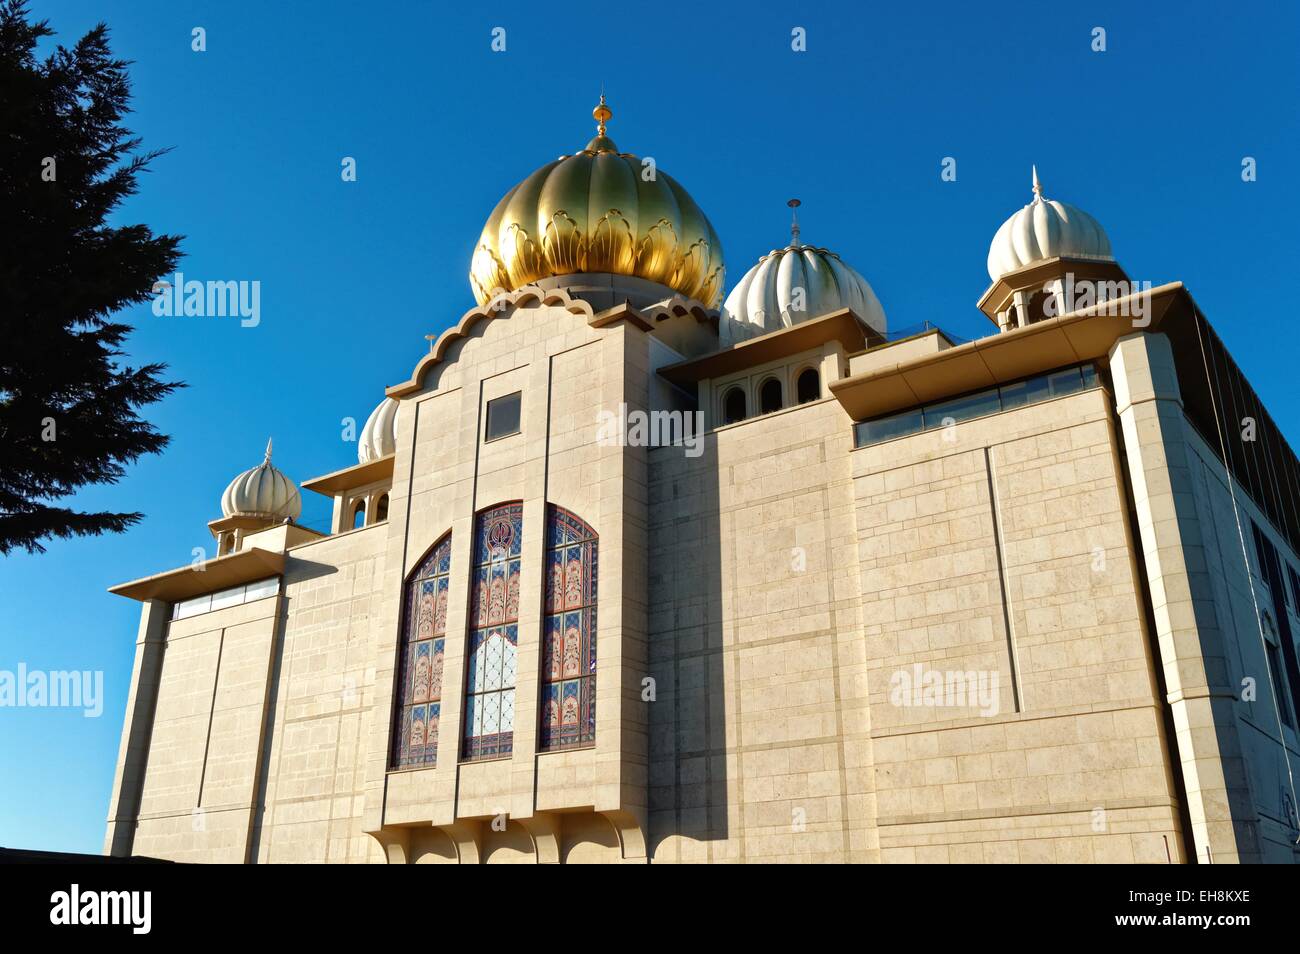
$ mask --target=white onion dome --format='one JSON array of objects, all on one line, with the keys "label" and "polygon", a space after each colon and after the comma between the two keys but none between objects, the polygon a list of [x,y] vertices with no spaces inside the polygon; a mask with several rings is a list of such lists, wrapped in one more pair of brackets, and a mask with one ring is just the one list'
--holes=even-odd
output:
[{"label": "white onion dome", "polygon": [[1105,261],[1114,261],[1109,239],[1099,223],[1089,214],[1069,204],[1044,198],[1035,166],[1033,173],[1033,200],[1005,221],[994,236],[988,253],[987,266],[990,277],[995,282],[1008,273],[1038,261],[1060,257]]},{"label": "white onion dome", "polygon": [[397,420],[401,404],[395,399],[386,397],[371,413],[363,426],[358,443],[357,455],[359,463],[364,463],[384,457],[395,452]]},{"label": "white onion dome", "polygon": [[883,309],[867,280],[832,251],[799,243],[797,227],[792,244],[763,256],[741,279],[724,301],[719,331],[724,342],[737,341],[787,327],[848,307],[868,325],[882,334],[886,331],[886,317]]},{"label": "white onion dome", "polygon": [[264,461],[258,466],[245,471],[232,480],[223,493],[221,503],[223,515],[228,517],[237,515],[297,519],[301,513],[301,498],[297,485],[281,471],[271,464],[272,446],[269,439]]}]

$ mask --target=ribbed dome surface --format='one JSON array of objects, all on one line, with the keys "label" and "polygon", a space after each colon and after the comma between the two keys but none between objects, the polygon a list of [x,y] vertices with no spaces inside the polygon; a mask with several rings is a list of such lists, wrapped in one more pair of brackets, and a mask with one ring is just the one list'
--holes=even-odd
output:
[{"label": "ribbed dome surface", "polygon": [[242,515],[297,519],[301,513],[301,499],[297,485],[271,463],[271,443],[269,442],[263,463],[240,474],[229,484],[222,495],[221,505],[224,516]]},{"label": "ribbed dome surface", "polygon": [[799,244],[770,252],[746,273],[729,294],[723,306],[721,333],[724,342],[738,341],[815,318],[843,308],[850,308],[868,325],[882,333],[886,331],[886,318],[882,306],[867,281],[834,253],[822,248]]},{"label": "ribbed dome surface", "polygon": [[371,413],[364,425],[358,442],[358,463],[365,463],[394,453],[396,448],[396,428],[400,404],[396,399],[386,397]]},{"label": "ribbed dome surface", "polygon": [[1073,206],[1053,200],[1044,199],[1035,169],[1033,177],[1035,196],[1032,202],[1008,218],[998,230],[991,243],[987,263],[990,278],[996,281],[1008,273],[1038,261],[1058,257],[1067,257],[1106,261],[1114,261],[1109,240],[1101,226],[1091,215]]},{"label": "ribbed dome surface", "polygon": [[607,273],[637,277],[662,284],[713,309],[720,300],[724,281],[723,247],[710,222],[685,189],[663,171],[646,165],[636,156],[619,152],[604,130],[604,121],[611,115],[603,101],[594,114],[601,122],[599,133],[581,152],[545,164],[508,192],[492,212],[475,247],[469,277],[476,300],[482,305],[501,291],[513,290],[542,278],[579,273]]}]

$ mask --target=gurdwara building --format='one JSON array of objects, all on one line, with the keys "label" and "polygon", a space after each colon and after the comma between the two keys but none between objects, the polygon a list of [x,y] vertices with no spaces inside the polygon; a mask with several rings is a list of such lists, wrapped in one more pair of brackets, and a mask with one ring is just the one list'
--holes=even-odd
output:
[{"label": "gurdwara building", "polygon": [[330,534],[300,526],[300,487],[267,460],[236,477],[222,495],[214,558],[112,588],[143,605],[105,851],[203,862],[1296,862],[1300,668],[1300,464],[1184,285],[1132,283],[1096,219],[1033,188],[1032,200],[995,231],[980,308],[991,322],[987,336],[962,342],[931,326],[891,331],[871,285],[835,252],[791,239],[725,287],[722,245],[704,212],[676,180],[611,141],[602,97],[597,135],[581,150],[540,167],[503,197],[487,219],[469,270],[476,301],[385,394],[360,433],[357,462],[300,485],[334,501]]}]

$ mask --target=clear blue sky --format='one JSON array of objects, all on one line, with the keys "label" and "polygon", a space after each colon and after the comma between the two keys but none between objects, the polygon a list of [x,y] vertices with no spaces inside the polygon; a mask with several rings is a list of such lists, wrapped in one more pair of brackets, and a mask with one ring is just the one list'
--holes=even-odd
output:
[{"label": "clear blue sky", "polygon": [[[1037,163],[1048,195],[1084,207],[1106,226],[1118,259],[1136,280],[1186,282],[1292,442],[1300,448],[1291,285],[1297,270],[1297,4],[1171,3],[1039,3],[857,4],[660,3],[651,7],[580,3],[465,5],[404,2],[249,3],[62,0],[32,4],[68,44],[106,17],[116,53],[135,61],[133,127],[150,147],[168,147],[121,218],[183,235],[187,278],[261,281],[262,324],[250,330],[232,319],[156,318],[145,305],[128,313],[133,361],[165,361],[190,387],[147,413],[174,441],[166,454],[139,462],[119,485],[85,491],[78,505],[148,514],[129,534],[49,544],[48,553],[0,560],[0,668],[104,670],[105,714],[91,720],[72,710],[0,710],[0,846],[100,851],[138,624],[138,604],[106,593],[106,586],[188,563],[192,547],[213,545],[206,527],[231,476],[259,462],[268,435],[275,435],[275,462],[298,481],[355,463],[355,445],[341,441],[341,418],[363,420],[388,386],[406,378],[427,342],[473,305],[466,277],[473,242],[499,196],[542,162],[581,147],[592,134],[590,112],[603,81],[615,115],[609,131],[623,150],[650,156],[691,191],[724,241],[730,287],[758,256],[788,240],[786,198],[800,196],[803,240],[833,248],[869,278],[895,327],[930,319],[967,338],[992,330],[974,304],[985,288],[987,244],[1001,221],[1030,199],[1030,163]],[[327,523],[328,500],[304,493],[306,523]],[[341,157],[357,157],[358,182],[340,181]],[[1258,182],[1241,182],[1242,156],[1258,159]],[[808,52],[790,51],[792,27],[807,28]],[[208,52],[190,51],[192,27],[206,27]],[[1092,27],[1106,27],[1108,52],[1090,51]],[[944,156],[958,159],[957,182],[939,180]],[[507,29],[507,52],[490,51],[493,27]]]}]

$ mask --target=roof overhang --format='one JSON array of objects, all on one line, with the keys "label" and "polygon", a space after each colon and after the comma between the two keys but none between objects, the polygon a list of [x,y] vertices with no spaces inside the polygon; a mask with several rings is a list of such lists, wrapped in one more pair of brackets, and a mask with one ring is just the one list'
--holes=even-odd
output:
[{"label": "roof overhang", "polygon": [[[1174,301],[1187,294],[1180,281],[1104,303],[1078,312],[1046,320],[832,382],[828,388],[856,422],[920,404],[1016,380],[1058,367],[1105,357],[1119,337],[1142,330],[1155,332]],[[1149,296],[1149,302],[1142,302],[1144,325],[1135,327],[1133,313],[1142,295]]]},{"label": "roof overhang", "polygon": [[348,490],[385,480],[391,480],[393,474],[395,454],[391,454],[346,468],[303,482],[301,487],[331,497]]},{"label": "roof overhang", "polygon": [[139,601],[158,600],[177,602],[199,595],[282,574],[285,562],[285,554],[257,548],[251,548],[209,560],[197,565],[191,565],[110,587],[109,592]]},{"label": "roof overhang", "polygon": [[884,337],[860,320],[852,310],[847,308],[747,340],[728,348],[659,368],[658,374],[674,385],[688,389],[701,380],[718,377],[810,350],[832,341],[838,341],[848,353],[860,351],[871,345],[883,343]]}]

